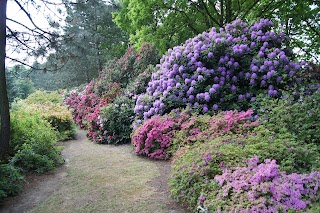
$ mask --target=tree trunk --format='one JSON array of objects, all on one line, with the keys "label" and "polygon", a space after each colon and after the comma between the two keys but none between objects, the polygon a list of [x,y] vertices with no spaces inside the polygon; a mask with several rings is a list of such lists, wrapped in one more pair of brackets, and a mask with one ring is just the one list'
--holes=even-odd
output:
[{"label": "tree trunk", "polygon": [[9,146],[10,132],[10,123],[9,104],[8,100],[6,83],[5,72],[5,57],[6,49],[5,51],[6,45],[6,10],[7,0],[0,0],[0,6],[1,4],[0,11],[0,119],[1,123],[0,124],[1,128],[0,135],[0,160],[3,160],[7,151]]}]

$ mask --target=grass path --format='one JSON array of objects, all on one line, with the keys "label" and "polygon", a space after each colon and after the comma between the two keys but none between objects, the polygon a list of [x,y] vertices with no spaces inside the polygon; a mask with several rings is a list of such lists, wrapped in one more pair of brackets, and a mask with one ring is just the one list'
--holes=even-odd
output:
[{"label": "grass path", "polygon": [[54,173],[44,176],[32,186],[27,187],[26,191],[19,196],[7,202],[0,212],[60,213],[69,212],[101,212],[120,213],[124,212],[141,213],[180,213],[189,212],[180,207],[173,201],[168,198],[168,189],[166,181],[170,167],[169,162],[152,161],[144,158],[138,157],[134,154],[130,145],[115,146],[107,145],[99,145],[88,142],[83,131],[78,131],[76,140],[66,142],[62,143],[65,147],[63,152],[66,159],[66,164]]}]

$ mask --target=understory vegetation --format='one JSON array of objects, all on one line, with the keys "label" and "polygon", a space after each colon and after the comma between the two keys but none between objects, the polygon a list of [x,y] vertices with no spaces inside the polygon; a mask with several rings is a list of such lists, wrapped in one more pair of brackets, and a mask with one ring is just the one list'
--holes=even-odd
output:
[{"label": "understory vegetation", "polygon": [[7,157],[7,161],[0,165],[1,174],[0,181],[0,202],[6,197],[13,195],[21,191],[24,180],[23,176],[29,172],[43,173],[54,169],[65,161],[61,155],[62,147],[57,145],[57,141],[72,139],[75,135],[75,128],[71,114],[66,107],[61,105],[63,99],[62,95],[55,92],[50,93],[42,91],[36,91],[25,99],[13,103],[11,111],[11,135],[9,152]]},{"label": "understory vegetation", "polygon": [[193,210],[200,206],[211,212],[278,212],[317,211],[319,207],[320,148],[319,143],[319,78],[309,78],[317,75],[318,69],[309,65],[304,61],[297,61],[294,54],[285,45],[289,38],[283,33],[278,33],[273,30],[273,23],[269,20],[263,19],[251,25],[239,19],[218,30],[214,28],[186,41],[183,45],[169,49],[157,65],[159,57],[154,57],[152,46],[145,45],[137,54],[131,47],[123,57],[113,61],[114,66],[107,65],[99,78],[94,80],[82,89],[74,90],[67,95],[65,102],[71,110],[75,121],[83,128],[88,130],[88,138],[97,143],[119,144],[131,142],[136,154],[159,160],[171,159],[172,167],[169,183],[171,194],[174,199]]}]

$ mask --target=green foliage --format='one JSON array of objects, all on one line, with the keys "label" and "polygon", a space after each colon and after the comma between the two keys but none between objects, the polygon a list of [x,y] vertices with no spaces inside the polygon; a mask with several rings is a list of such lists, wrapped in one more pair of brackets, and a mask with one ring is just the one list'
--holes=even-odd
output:
[{"label": "green foliage", "polygon": [[121,10],[114,15],[114,19],[119,27],[130,35],[130,42],[137,47],[141,46],[143,42],[154,43],[160,50],[162,54],[168,49],[181,44],[189,38],[194,36],[210,28],[215,27],[220,28],[238,18],[245,20],[251,23],[260,18],[266,18],[274,20],[278,25],[279,30],[284,30],[286,34],[293,38],[290,44],[291,48],[296,47],[309,58],[316,60],[319,55],[319,42],[316,41],[319,36],[319,11],[320,9],[318,1],[312,1],[290,0],[284,4],[282,0],[276,0],[272,1],[264,0],[248,0],[244,1],[232,0],[221,0],[217,1],[213,0],[206,1],[170,0],[152,0],[148,1],[132,0],[123,0]]},{"label": "green foliage", "polygon": [[149,65],[146,69],[135,78],[131,81],[129,83],[125,89],[124,94],[131,97],[133,96],[144,93],[148,84],[151,79],[152,73],[154,73],[155,72],[157,68],[153,65]]},{"label": "green foliage", "polygon": [[109,61],[103,71],[101,72],[100,77],[108,82],[119,82],[125,87],[134,79],[141,73],[145,71],[149,65],[156,65],[158,62],[159,64],[160,56],[157,49],[152,45],[144,43],[140,49],[136,51],[131,47],[129,47],[124,55],[119,58],[114,59]]},{"label": "green foliage", "polygon": [[37,87],[48,90],[54,90],[62,88],[71,88],[88,82],[98,76],[99,72],[103,69],[104,64],[111,59],[124,53],[127,46],[128,36],[118,28],[112,20],[112,13],[117,11],[117,7],[104,1],[99,0],[81,1],[74,2],[70,0],[66,0],[64,3],[66,11],[66,16],[63,28],[56,29],[62,31],[62,35],[53,46],[56,51],[48,56],[45,64],[40,65],[40,68],[47,68],[48,72],[39,71],[35,71],[31,76]]},{"label": "green foliage", "polygon": [[9,102],[13,102],[16,98],[20,99],[24,99],[30,94],[34,91],[34,87],[33,83],[27,75],[28,71],[27,69],[22,66],[14,66],[14,67],[7,70],[6,71],[7,88],[8,94]]},{"label": "green foliage", "polygon": [[74,138],[75,134],[75,128],[71,113],[65,106],[61,106],[63,99],[62,95],[57,92],[36,91],[36,92],[30,95],[27,99],[19,101],[13,104],[13,107],[18,108],[22,108],[27,111],[31,114],[37,114],[41,116],[45,120],[49,122],[53,128],[57,131],[58,135],[58,140],[62,141]]},{"label": "green foliage", "polygon": [[301,141],[307,143],[314,143],[320,146],[320,106],[320,91],[319,89],[311,95],[306,95],[311,91],[307,91],[307,89],[303,89],[303,91],[297,92],[294,95],[290,94],[285,95],[282,99],[277,100],[273,100],[269,98],[264,98],[260,101],[260,105],[257,110],[258,112],[265,121],[264,121],[269,128],[278,133],[282,128],[286,128],[293,134]]},{"label": "green foliage", "polygon": [[122,144],[130,142],[130,135],[132,131],[132,124],[134,116],[133,108],[134,106],[134,101],[129,98],[124,96],[120,96],[111,104],[109,106],[101,108],[100,113],[100,130],[99,137],[95,140],[99,143],[118,144]]},{"label": "green foliage", "polygon": [[232,168],[242,165],[244,159],[248,159],[254,156],[258,156],[261,161],[265,159],[275,159],[280,166],[280,169],[289,173],[296,172],[308,172],[320,169],[320,156],[318,147],[314,145],[301,143],[291,134],[284,128],[276,134],[268,129],[265,125],[260,125],[248,133],[240,134],[230,134],[211,140],[207,140],[202,142],[198,142],[191,146],[187,146],[177,151],[173,163],[173,167],[169,183],[172,196],[180,202],[185,203],[191,207],[198,205],[198,199],[202,193],[210,192],[214,189],[214,185],[210,182],[216,175],[220,175],[225,167]]},{"label": "green foliage", "polygon": [[48,103],[61,104],[63,101],[63,96],[56,91],[50,92],[41,90],[37,90],[32,94],[28,96],[26,100],[23,101],[24,103],[29,104],[44,104]]},{"label": "green foliage", "polygon": [[20,168],[24,171],[35,171],[39,173],[54,169],[55,167],[63,162],[63,159],[61,155],[61,148],[56,145],[57,134],[56,133],[47,121],[43,120],[38,114],[28,112],[22,109],[17,110],[11,110],[11,138],[10,142],[12,159],[11,160],[12,164]]},{"label": "green foliage", "polygon": [[22,190],[22,184],[24,183],[24,179],[21,175],[17,168],[11,165],[7,164],[0,164],[0,175],[1,173],[0,180],[0,205],[3,201],[3,199],[9,196],[15,195]]}]

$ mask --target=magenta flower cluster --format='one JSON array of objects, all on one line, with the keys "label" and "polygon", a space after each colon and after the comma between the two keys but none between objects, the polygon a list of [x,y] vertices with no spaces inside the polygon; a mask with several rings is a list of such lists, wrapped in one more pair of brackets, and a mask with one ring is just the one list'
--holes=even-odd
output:
[{"label": "magenta flower cluster", "polygon": [[[202,141],[219,137],[224,134],[237,133],[244,134],[250,129],[259,125],[258,121],[251,122],[253,111],[249,110],[243,112],[231,111],[222,112],[217,115],[207,117],[206,125],[201,126],[197,125],[199,117],[195,115],[190,115],[187,109],[181,112],[175,112],[162,116],[154,116],[144,122],[141,126],[136,129],[131,138],[137,154],[147,156],[151,158],[162,159],[169,158],[168,151],[171,151],[176,134],[178,133],[177,141],[183,141],[179,144],[175,144],[173,145],[181,147],[187,144],[197,141]],[[175,146],[173,150],[178,149]]]},{"label": "magenta flower cluster", "polygon": [[150,119],[146,121],[143,125],[136,129],[134,133],[131,138],[132,139],[132,143],[135,148],[135,152],[139,155],[143,155],[147,156],[151,158],[160,159],[167,159],[167,152],[171,144],[172,139],[174,135],[176,125],[173,117],[169,116],[165,116],[161,117],[155,116]]},{"label": "magenta flower cluster", "polygon": [[152,75],[152,79],[149,83],[145,94],[140,95],[137,99],[135,110],[136,115],[140,118],[146,119],[154,115],[160,115],[170,111],[175,108],[188,106],[200,108],[205,113],[210,110],[229,110],[236,109],[246,110],[250,102],[255,101],[255,97],[261,93],[276,97],[280,96],[280,90],[288,85],[296,83],[296,73],[300,71],[305,65],[304,61],[298,63],[291,60],[291,53],[288,49],[284,48],[284,43],[288,38],[282,33],[278,34],[270,30],[273,22],[263,19],[251,26],[238,19],[218,31],[214,28],[186,41],[184,45],[175,47],[169,50],[167,54],[162,57],[158,66],[159,71]]},{"label": "magenta flower cluster", "polygon": [[[306,209],[308,205],[319,200],[319,196],[320,172],[313,172],[309,174],[299,174],[295,173],[289,174],[279,171],[279,167],[275,160],[266,159],[263,163],[259,163],[258,157],[254,157],[246,161],[247,167],[237,167],[235,170],[225,169],[221,175],[216,175],[214,179],[221,188],[215,192],[213,203],[216,203],[217,212],[285,212],[289,210],[293,210],[300,211]],[[219,206],[222,202],[224,204]]]},{"label": "magenta flower cluster", "polygon": [[102,126],[101,125],[100,111],[101,107],[108,106],[108,103],[112,101],[121,90],[121,85],[117,83],[109,83],[109,89],[103,92],[100,96],[96,90],[99,85],[100,81],[92,81],[81,91],[71,91],[68,97],[65,98],[64,102],[69,108],[72,112],[72,115],[75,122],[77,124],[83,129],[88,129],[87,136],[88,138],[98,143],[101,143],[105,136],[101,136],[100,134]]},{"label": "magenta flower cluster", "polygon": [[232,134],[230,133],[239,134],[247,134],[247,132],[260,124],[257,120],[252,122],[253,116],[253,110],[249,109],[250,110],[240,112],[234,111],[223,111],[216,115],[211,117],[206,121],[208,125],[199,126],[196,124],[198,118],[194,116],[187,120],[181,124],[181,131],[185,131],[185,135],[184,142],[189,143],[193,141],[205,141],[209,139],[213,139],[221,136],[224,134]]}]

